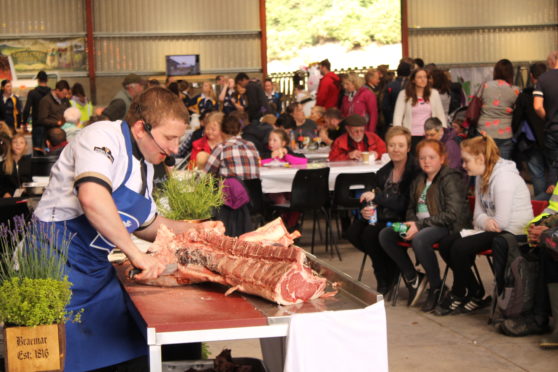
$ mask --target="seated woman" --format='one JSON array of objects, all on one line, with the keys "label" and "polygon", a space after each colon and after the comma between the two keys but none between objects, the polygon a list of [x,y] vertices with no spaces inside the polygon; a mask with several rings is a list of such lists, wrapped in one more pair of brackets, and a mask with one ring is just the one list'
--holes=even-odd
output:
[{"label": "seated woman", "polygon": [[500,157],[498,148],[494,140],[487,136],[479,136],[461,142],[463,165],[469,176],[475,176],[475,189],[474,228],[483,232],[463,238],[457,233],[440,242],[440,253],[453,272],[454,280],[452,290],[436,309],[436,315],[446,315],[452,313],[469,313],[489,303],[483,300],[484,291],[473,275],[471,268],[478,253],[489,249],[493,249],[494,269],[498,288],[502,288],[504,272],[507,259],[507,246],[504,241],[500,243],[495,238],[504,231],[515,234],[518,239],[525,239],[524,230],[533,216],[529,190],[513,162]]},{"label": "seated woman", "polygon": [[5,198],[12,197],[16,189],[20,187],[22,183],[28,182],[32,182],[31,165],[31,155],[24,155],[27,145],[24,135],[19,133],[12,137],[9,151],[5,155],[4,159],[0,164],[0,195]]},{"label": "seated woman", "polygon": [[421,309],[426,312],[432,311],[436,305],[436,301],[439,296],[442,284],[436,255],[432,246],[451,233],[458,232],[468,224],[470,220],[469,208],[466,198],[466,186],[459,171],[445,165],[447,157],[444,146],[441,142],[429,139],[418,142],[417,149],[419,164],[422,171],[413,181],[410,188],[410,198],[406,215],[408,230],[403,238],[390,227],[384,228],[380,233],[379,240],[382,247],[397,265],[402,274],[409,293],[408,303],[411,307],[417,303],[425,287],[425,275],[416,271],[413,263],[409,257],[406,247],[401,247],[398,243],[403,239],[410,243],[416,257],[425,270],[430,286],[428,297]]},{"label": "seated woman", "polygon": [[259,167],[260,158],[257,150],[253,143],[245,140],[240,137],[241,127],[241,120],[233,113],[224,117],[221,127],[224,142],[215,146],[210,155],[204,168],[205,171],[219,177],[225,178],[230,177],[237,177],[243,180],[260,178]]},{"label": "seated woman", "polygon": [[289,137],[286,131],[280,128],[272,130],[269,136],[268,151],[264,152],[261,163],[263,165],[274,161],[278,161],[291,164],[306,164],[307,160],[303,155],[295,154],[288,145],[289,143]]},{"label": "seated woman", "polygon": [[189,167],[191,169],[196,168],[203,169],[209,155],[215,146],[223,141],[221,130],[221,124],[223,120],[224,114],[220,112],[215,111],[210,113],[207,117],[203,136],[192,143],[192,149]]},{"label": "seated woman", "polygon": [[400,221],[404,220],[408,202],[410,184],[417,174],[419,170],[415,160],[409,152],[411,147],[411,132],[405,127],[391,127],[386,134],[387,150],[391,160],[376,173],[377,185],[374,193],[366,192],[361,195],[360,202],[369,202],[373,200],[377,205],[378,221],[375,225],[369,225],[368,220],[371,216],[371,209],[366,207],[361,210],[362,218],[356,218],[347,230],[347,239],[356,247],[370,256],[376,279],[378,292],[385,295],[393,286],[398,277],[399,271],[396,265],[380,246],[379,234],[389,221]]}]

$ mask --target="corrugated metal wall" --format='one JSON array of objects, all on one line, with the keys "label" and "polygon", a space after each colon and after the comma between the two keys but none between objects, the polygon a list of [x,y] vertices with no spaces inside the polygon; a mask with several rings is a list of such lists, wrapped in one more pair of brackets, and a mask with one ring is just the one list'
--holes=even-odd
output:
[{"label": "corrugated metal wall", "polygon": [[11,37],[26,37],[26,34],[41,34],[42,37],[48,37],[54,34],[64,34],[73,35],[77,33],[85,34],[85,13],[83,0],[0,0],[0,39]]},{"label": "corrugated metal wall", "polygon": [[200,54],[201,73],[210,73],[232,71],[261,71],[260,45],[259,0],[165,0],[161,1],[145,0],[95,0],[94,9],[97,71],[99,75],[122,74],[131,71],[142,71],[148,73],[159,73],[165,70],[164,56],[170,54]]},{"label": "corrugated metal wall", "polygon": [[408,0],[409,52],[412,57],[421,57],[427,62],[434,62],[438,64],[492,64],[499,59],[506,58],[516,62],[527,61],[544,60],[550,51],[554,50],[558,44],[558,2],[554,0],[473,0],[465,1],[427,0]]}]

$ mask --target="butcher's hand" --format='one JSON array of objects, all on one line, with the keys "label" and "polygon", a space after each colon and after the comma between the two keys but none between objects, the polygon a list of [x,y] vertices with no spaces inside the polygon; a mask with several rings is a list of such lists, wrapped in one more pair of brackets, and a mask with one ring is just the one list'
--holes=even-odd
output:
[{"label": "butcher's hand", "polygon": [[141,273],[134,276],[134,279],[141,280],[156,279],[165,269],[165,265],[154,257],[138,251],[134,256],[129,258],[133,266],[141,270]]}]

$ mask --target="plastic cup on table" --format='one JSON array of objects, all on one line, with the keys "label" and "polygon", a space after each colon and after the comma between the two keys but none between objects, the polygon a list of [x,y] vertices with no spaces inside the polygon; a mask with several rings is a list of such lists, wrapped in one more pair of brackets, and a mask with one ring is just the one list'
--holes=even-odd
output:
[{"label": "plastic cup on table", "polygon": [[365,163],[369,163],[370,159],[370,153],[368,152],[361,152],[362,160]]}]

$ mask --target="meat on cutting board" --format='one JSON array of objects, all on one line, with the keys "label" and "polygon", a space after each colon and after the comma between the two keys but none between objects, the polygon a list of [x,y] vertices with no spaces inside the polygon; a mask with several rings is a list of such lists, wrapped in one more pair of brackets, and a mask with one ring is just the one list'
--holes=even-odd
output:
[{"label": "meat on cutting board", "polygon": [[201,226],[179,235],[175,235],[165,226],[160,226],[155,243],[149,250],[166,265],[170,263],[178,263],[178,269],[175,273],[152,280],[143,283],[152,285],[173,286],[209,281],[232,286],[225,294],[229,294],[237,290],[247,293],[258,295],[279,304],[292,304],[307,301],[324,295],[327,279],[317,276],[306,264],[306,257],[303,249],[291,243],[299,234],[289,234],[280,218],[256,230],[237,238],[229,237],[214,229],[205,229]]}]

